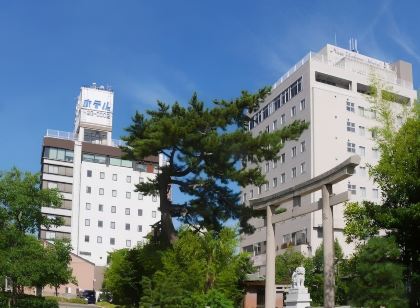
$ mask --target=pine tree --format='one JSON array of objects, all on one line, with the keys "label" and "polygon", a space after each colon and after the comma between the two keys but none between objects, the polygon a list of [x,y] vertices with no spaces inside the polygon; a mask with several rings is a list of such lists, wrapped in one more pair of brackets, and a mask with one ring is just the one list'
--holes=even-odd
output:
[{"label": "pine tree", "polygon": [[[269,93],[270,88],[264,88],[252,95],[244,90],[239,98],[231,100],[214,100],[211,108],[207,107],[194,93],[186,108],[177,102],[171,106],[159,101],[157,110],[150,110],[144,115],[137,112],[132,119],[133,123],[127,129],[128,135],[122,138],[128,143],[123,149],[129,159],[140,161],[150,155],[164,155],[166,162],[154,180],[137,185],[137,190],[146,195],[158,195],[160,199],[161,223],[160,221],[161,238],[168,244],[173,243],[178,238],[172,220],[175,216],[185,223],[197,228],[218,231],[228,219],[239,219],[242,232],[253,232],[253,227],[247,223],[248,219],[254,215],[253,211],[240,202],[239,194],[230,188],[229,184],[236,183],[243,187],[251,184],[259,186],[266,182],[259,167],[246,167],[247,162],[256,163],[275,159],[285,140],[297,139],[308,124],[303,121],[296,121],[289,126],[271,133],[265,132],[253,137],[246,127],[250,120],[249,114],[259,109],[260,104]],[[172,185],[177,185],[181,191],[190,197],[189,201],[181,204],[172,201],[169,196]]]}]

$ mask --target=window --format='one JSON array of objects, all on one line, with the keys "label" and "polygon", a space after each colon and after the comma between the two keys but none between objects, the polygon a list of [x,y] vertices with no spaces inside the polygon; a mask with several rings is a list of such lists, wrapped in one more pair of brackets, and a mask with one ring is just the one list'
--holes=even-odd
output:
[{"label": "window", "polygon": [[261,193],[261,187],[260,185],[257,189],[257,192],[259,196]]},{"label": "window", "polygon": [[360,191],[361,197],[366,197],[366,187],[360,187]]},{"label": "window", "polygon": [[157,202],[157,196],[152,196],[152,200],[153,202]]},{"label": "window", "polygon": [[360,136],[364,136],[365,134],[365,127],[363,126],[359,126],[359,134]]},{"label": "window", "polygon": [[379,159],[379,150],[376,148],[372,148],[373,157],[377,159],[378,157]]},{"label": "window", "polygon": [[86,193],[90,194],[91,192],[91,187],[90,186],[86,186]]},{"label": "window", "polygon": [[44,157],[53,160],[65,161],[69,162],[73,162],[74,155],[74,151],[62,149],[50,147],[45,147],[44,153]]},{"label": "window", "polygon": [[131,247],[131,240],[126,240],[126,247]]},{"label": "window", "polygon": [[117,181],[117,174],[113,174],[112,176],[112,180],[115,181]]},{"label": "window", "polygon": [[246,203],[247,197],[246,193],[245,192],[242,197],[244,203],[245,201]]},{"label": "window", "polygon": [[103,206],[104,208],[103,204],[99,204],[98,207],[98,211],[103,212]]},{"label": "window", "polygon": [[90,219],[85,219],[85,226],[90,226]]},{"label": "window", "polygon": [[346,105],[346,110],[350,112],[355,112],[355,105],[354,103],[347,100]]},{"label": "window", "polygon": [[293,167],[292,170],[291,174],[292,178],[295,178],[297,173],[296,172],[296,167]]},{"label": "window", "polygon": [[85,206],[86,210],[91,210],[91,203],[86,203],[86,208]]},{"label": "window", "polygon": [[138,193],[138,200],[143,200],[143,193],[139,192],[141,193]]},{"label": "window", "polygon": [[130,225],[131,224],[127,223],[125,225],[125,230],[130,230]]},{"label": "window", "polygon": [[138,232],[142,232],[142,225],[138,225],[137,230]]},{"label": "window", "polygon": [[73,168],[71,167],[58,166],[54,165],[47,164],[43,164],[43,172],[45,173],[56,174],[66,176],[73,176]]},{"label": "window", "polygon": [[277,187],[278,183],[277,177],[274,177],[273,180],[273,184],[272,184],[274,188]]},{"label": "window", "polygon": [[347,121],[347,131],[351,132],[355,132],[355,123],[351,122],[348,120]]},{"label": "window", "polygon": [[377,137],[377,130],[376,129],[372,129],[371,131],[371,135],[372,139],[378,138]]},{"label": "window", "polygon": [[97,236],[97,243],[102,243],[102,237],[101,236]]},{"label": "window", "polygon": [[110,165],[125,167],[130,167],[131,169],[133,165],[132,161],[120,159],[121,158],[112,158],[111,156],[110,161]]},{"label": "window", "polygon": [[350,142],[347,142],[347,152],[354,153],[355,153],[355,144]]},{"label": "window", "polygon": [[111,213],[116,213],[116,206],[111,206]]},{"label": "window", "polygon": [[296,151],[296,146],[292,147],[291,153],[291,157],[296,157],[297,149]]},{"label": "window", "polygon": [[103,221],[99,220],[98,221],[98,227],[101,228],[103,227]]},{"label": "window", "polygon": [[115,238],[110,238],[110,245],[115,245]]},{"label": "window", "polygon": [[254,192],[252,188],[250,191],[250,198],[252,199],[254,196]]},{"label": "window", "polygon": [[303,140],[300,144],[300,149],[301,153],[305,152],[306,150],[306,142],[304,141]]},{"label": "window", "polygon": [[269,162],[266,162],[265,165],[265,172],[268,173],[269,171]]},{"label": "window", "polygon": [[285,183],[286,177],[285,173],[282,173],[280,178],[280,182],[283,183]]},{"label": "window", "polygon": [[131,183],[131,176],[127,176],[126,178],[126,182],[129,183]]},{"label": "window", "polygon": [[300,111],[304,110],[306,106],[304,105],[306,105],[305,100],[306,99],[304,99],[300,101]]},{"label": "window", "polygon": [[145,164],[139,163],[137,164],[136,165],[136,170],[142,172],[146,172],[147,168]]},{"label": "window", "polygon": [[126,197],[127,199],[131,199],[131,192],[126,192]]},{"label": "window", "polygon": [[130,215],[130,208],[125,208],[125,215]]},{"label": "window", "polygon": [[373,198],[378,199],[379,197],[379,193],[378,189],[372,189],[372,192]]},{"label": "window", "polygon": [[266,183],[264,185],[264,191],[267,191],[265,192],[269,191],[269,185],[270,184]]},{"label": "window", "polygon": [[359,105],[358,110],[359,115],[364,117],[365,115],[365,108],[361,106],[360,107]]},{"label": "window", "polygon": [[282,153],[280,156],[280,163],[283,164],[285,163],[285,153]]},{"label": "window", "polygon": [[366,167],[361,167],[363,166],[359,167],[359,171],[361,176],[365,176],[366,174]]},{"label": "window", "polygon": [[104,172],[100,172],[100,179],[105,179],[105,173]]},{"label": "window", "polygon": [[291,109],[291,117],[294,117],[296,114],[296,106],[293,106]]},{"label": "window", "polygon": [[274,120],[272,126],[274,132],[277,128],[277,120]]},{"label": "window", "polygon": [[142,216],[143,214],[143,210],[142,209],[138,209],[138,216]]},{"label": "window", "polygon": [[398,116],[396,117],[397,123],[400,127],[403,123],[403,120],[402,116]]},{"label": "window", "polygon": [[144,182],[144,178],[143,177],[139,177],[139,183],[143,183]]},{"label": "window", "polygon": [[112,197],[117,197],[117,190],[112,190]]},{"label": "window", "polygon": [[272,167],[273,169],[277,168],[277,159],[274,159],[272,163]]},{"label": "window", "polygon": [[265,129],[265,132],[269,133],[270,131],[270,127],[267,125]]},{"label": "window", "polygon": [[280,118],[280,123],[281,125],[285,124],[285,114],[282,114]]},{"label": "window", "polygon": [[92,170],[87,170],[87,177],[92,177]]},{"label": "window", "polygon": [[301,206],[301,196],[299,195],[297,196],[293,196],[293,207],[296,207]]},{"label": "window", "polygon": [[156,211],[152,211],[152,218],[156,218]]},{"label": "window", "polygon": [[99,188],[99,195],[104,195],[104,188]]},{"label": "window", "polygon": [[348,191],[350,191],[352,195],[356,195],[356,185],[352,185],[349,181],[348,183]]},{"label": "window", "polygon": [[90,239],[89,235],[85,235],[84,240],[85,242],[89,242],[90,240]]},{"label": "window", "polygon": [[107,160],[106,156],[102,155],[94,154],[83,154],[82,156],[82,160],[88,162],[98,163],[102,164],[106,164]]},{"label": "window", "polygon": [[302,174],[306,172],[306,166],[305,162],[302,162],[300,165],[300,173]]},{"label": "window", "polygon": [[361,156],[365,156],[365,147],[361,146],[359,146],[359,153]]},{"label": "window", "polygon": [[115,229],[115,222],[113,221],[110,222],[110,227],[111,229]]}]

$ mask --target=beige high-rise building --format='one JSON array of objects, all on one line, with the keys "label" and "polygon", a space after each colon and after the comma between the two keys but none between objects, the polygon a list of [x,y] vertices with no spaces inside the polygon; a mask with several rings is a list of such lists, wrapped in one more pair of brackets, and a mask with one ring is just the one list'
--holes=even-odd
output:
[{"label": "beige high-rise building", "polygon": [[[352,177],[334,186],[334,192],[351,191],[351,200],[369,200],[380,203],[380,191],[369,177],[367,164],[375,164],[380,156],[369,129],[379,124],[367,96],[373,76],[396,96],[397,103],[392,103],[397,123],[402,124],[403,118],[399,114],[402,110],[401,102],[413,104],[418,95],[413,88],[412,65],[404,61],[389,63],[360,54],[356,51],[344,49],[333,45],[327,45],[316,53],[309,53],[276,82],[271,93],[258,111],[252,114],[254,118],[249,127],[252,134],[280,129],[298,119],[303,119],[311,124],[297,141],[288,141],[281,151],[279,160],[261,163],[261,167],[269,183],[261,187],[249,186],[242,190],[242,197],[246,201],[270,195],[303,182],[328,170],[354,154],[361,155],[361,163]],[[308,256],[313,255],[322,242],[322,223],[321,210],[309,214],[276,224],[275,233],[277,254],[281,254],[286,247],[290,246]],[[256,228],[255,234],[241,237],[241,250],[252,252],[254,264],[259,270],[260,274],[265,274],[265,227],[262,219],[253,219],[252,223]],[[343,218],[344,204],[334,206],[334,236],[340,243],[346,255],[352,253],[353,247],[345,243],[343,232],[345,222]],[[301,206],[317,201],[321,197],[319,192],[302,198]],[[293,206],[291,201],[287,206],[290,211]]]}]

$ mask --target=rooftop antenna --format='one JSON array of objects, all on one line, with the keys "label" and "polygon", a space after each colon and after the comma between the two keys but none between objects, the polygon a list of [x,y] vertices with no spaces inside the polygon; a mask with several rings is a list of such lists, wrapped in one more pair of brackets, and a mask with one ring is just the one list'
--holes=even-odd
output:
[{"label": "rooftop antenna", "polygon": [[353,38],[350,38],[349,43],[349,49],[354,52],[358,53],[357,44],[357,39]]},{"label": "rooftop antenna", "polygon": [[334,45],[337,46],[337,40],[336,31],[334,34]]}]

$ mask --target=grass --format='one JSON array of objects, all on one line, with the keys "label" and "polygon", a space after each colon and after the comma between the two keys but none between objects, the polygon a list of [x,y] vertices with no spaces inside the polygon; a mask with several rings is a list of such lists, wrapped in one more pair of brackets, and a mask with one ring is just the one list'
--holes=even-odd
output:
[{"label": "grass", "polygon": [[96,305],[101,307],[110,308],[117,308],[118,306],[108,302],[97,302]]},{"label": "grass", "polygon": [[80,298],[68,298],[62,297],[48,296],[45,298],[59,302],[71,303],[86,304],[86,301],[84,299]]}]

